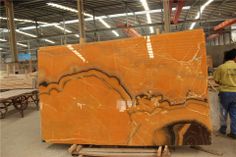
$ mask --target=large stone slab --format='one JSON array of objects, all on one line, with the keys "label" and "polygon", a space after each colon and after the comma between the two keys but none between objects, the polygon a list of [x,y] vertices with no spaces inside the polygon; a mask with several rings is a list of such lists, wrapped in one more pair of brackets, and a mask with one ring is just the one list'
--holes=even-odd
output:
[{"label": "large stone slab", "polygon": [[209,113],[207,82],[207,76],[206,55],[204,34],[202,30],[190,31],[110,41],[91,43],[81,45],[77,44],[69,45],[47,47],[41,48],[38,54],[40,93],[42,138],[48,142],[54,143],[110,145],[144,146],[163,145],[191,145],[210,144],[211,125]]}]

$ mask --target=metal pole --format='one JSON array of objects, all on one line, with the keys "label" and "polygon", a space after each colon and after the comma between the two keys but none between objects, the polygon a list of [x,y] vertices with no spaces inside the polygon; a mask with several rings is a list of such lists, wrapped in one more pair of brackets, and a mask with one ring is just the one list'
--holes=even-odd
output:
[{"label": "metal pole", "polygon": [[85,26],[84,23],[84,11],[83,4],[83,0],[77,0],[77,6],[78,12],[79,24],[80,38],[80,42],[81,44],[86,42],[86,38],[84,26]]},{"label": "metal pole", "polygon": [[[93,22],[95,29],[96,30],[97,30],[96,22],[95,15],[95,11],[93,9]],[[97,41],[98,41],[98,35],[96,31],[95,30],[94,35],[94,40]]]},{"label": "metal pole", "polygon": [[170,32],[170,9],[169,0],[163,0],[164,15],[164,31],[165,33]]},{"label": "metal pole", "polygon": [[65,23],[65,18],[63,16],[63,27],[64,31],[63,29],[64,33],[64,44],[67,44],[67,38],[66,34],[66,30],[65,26],[66,28]]},{"label": "metal pole", "polygon": [[29,69],[28,73],[31,73],[32,71],[32,55],[30,47],[30,41],[28,41],[28,53],[30,54],[29,65]]},{"label": "metal pole", "polygon": [[10,49],[12,53],[12,62],[18,63],[16,62],[18,62],[17,53],[16,36],[15,30],[14,15],[13,2],[10,0],[5,0],[4,3],[5,1],[6,12],[7,20],[7,24],[9,32],[9,37]]},{"label": "metal pole", "polygon": [[[37,36],[40,37],[41,37],[41,35],[40,31],[38,27],[39,26],[37,20],[35,20],[36,32]],[[39,38],[37,38],[37,43],[39,48],[41,45]]]}]

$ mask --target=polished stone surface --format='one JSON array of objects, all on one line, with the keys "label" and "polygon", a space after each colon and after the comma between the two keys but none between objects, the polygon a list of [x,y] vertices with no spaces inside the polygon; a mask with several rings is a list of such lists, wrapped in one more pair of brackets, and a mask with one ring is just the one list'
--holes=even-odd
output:
[{"label": "polished stone surface", "polygon": [[204,34],[202,30],[196,30],[176,33],[142,37],[102,42],[48,47],[39,49],[39,74],[41,109],[41,120],[42,136],[47,142],[56,143],[69,143],[107,145],[124,145],[135,146],[168,145],[189,145],[210,144],[211,124],[209,116],[209,111],[207,85],[207,76],[205,42]]}]

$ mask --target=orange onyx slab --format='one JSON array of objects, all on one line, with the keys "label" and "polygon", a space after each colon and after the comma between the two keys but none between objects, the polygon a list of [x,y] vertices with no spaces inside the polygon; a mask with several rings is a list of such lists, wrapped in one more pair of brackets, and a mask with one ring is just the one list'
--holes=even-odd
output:
[{"label": "orange onyx slab", "polygon": [[42,138],[47,142],[53,143],[109,145],[134,146],[177,145],[191,145],[210,144],[212,131],[209,113],[207,82],[207,70],[206,59],[205,40],[203,30],[197,30],[133,38],[93,43],[46,47],[40,48],[38,55],[39,83],[41,112],[41,118]]}]

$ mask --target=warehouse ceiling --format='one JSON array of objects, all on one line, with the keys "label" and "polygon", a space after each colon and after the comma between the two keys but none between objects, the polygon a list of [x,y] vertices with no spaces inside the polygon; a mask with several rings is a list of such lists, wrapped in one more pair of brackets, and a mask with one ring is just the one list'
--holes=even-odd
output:
[{"label": "warehouse ceiling", "polygon": [[[13,0],[14,6],[14,13],[15,19],[17,44],[19,52],[25,52],[29,49],[34,50],[41,46],[66,44],[79,42],[79,28],[77,12],[77,0]],[[161,32],[163,28],[163,2],[159,0],[85,0],[84,1],[86,35],[88,42],[97,41],[110,40],[122,38],[126,38],[127,34],[123,32],[120,25],[127,24],[135,29],[139,34],[146,35],[155,34],[158,28]],[[185,0],[184,6],[177,24],[171,24],[171,31],[179,31],[198,28],[200,27],[204,28],[206,35],[213,33],[212,27],[228,19],[236,18],[236,0]],[[5,11],[4,1],[1,1],[0,12],[1,12],[0,35],[0,50],[1,54],[11,54],[9,49],[7,23]],[[172,9],[172,17],[175,13],[177,3],[173,0]],[[197,17],[198,12],[200,16]],[[145,1],[147,2],[145,7]]]}]

